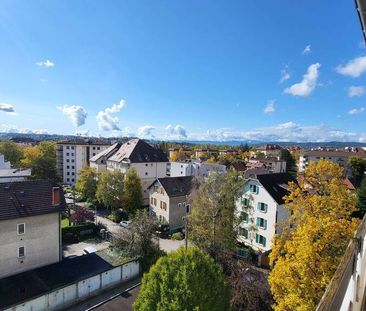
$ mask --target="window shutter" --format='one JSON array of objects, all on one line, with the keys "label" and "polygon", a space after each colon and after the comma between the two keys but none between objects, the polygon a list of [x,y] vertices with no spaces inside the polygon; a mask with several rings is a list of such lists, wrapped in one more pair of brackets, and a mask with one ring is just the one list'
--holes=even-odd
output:
[{"label": "window shutter", "polygon": [[263,245],[265,248],[266,244],[266,238],[264,237],[262,237],[263,241]]},{"label": "window shutter", "polygon": [[256,186],[256,194],[260,193],[259,192],[259,188],[260,187]]},{"label": "window shutter", "polygon": [[256,234],[256,243],[260,242],[259,241],[259,236],[260,235]]},{"label": "window shutter", "polygon": [[267,220],[264,220],[264,229],[267,229]]},{"label": "window shutter", "polygon": [[259,226],[260,226],[260,220],[257,216],[256,221],[256,225]]},{"label": "window shutter", "polygon": [[268,205],[266,204],[264,204],[264,209],[265,213],[267,213]]},{"label": "window shutter", "polygon": [[257,209],[260,210],[261,210],[261,203],[259,201],[257,204]]}]

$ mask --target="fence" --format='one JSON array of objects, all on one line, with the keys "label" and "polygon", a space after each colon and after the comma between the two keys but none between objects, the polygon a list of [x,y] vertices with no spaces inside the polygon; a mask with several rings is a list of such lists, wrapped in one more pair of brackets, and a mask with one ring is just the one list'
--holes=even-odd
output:
[{"label": "fence", "polygon": [[66,286],[57,289],[40,296],[5,309],[5,311],[51,311],[62,310],[93,295],[95,295],[108,288],[115,286],[120,283],[125,282],[139,275],[140,271],[140,266],[138,260],[134,261],[131,261],[106,271],[87,278]]}]

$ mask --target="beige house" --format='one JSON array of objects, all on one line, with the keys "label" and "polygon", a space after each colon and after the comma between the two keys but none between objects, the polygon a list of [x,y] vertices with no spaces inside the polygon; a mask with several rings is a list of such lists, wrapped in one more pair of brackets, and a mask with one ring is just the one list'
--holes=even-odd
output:
[{"label": "beige house", "polygon": [[149,211],[151,215],[155,215],[161,223],[165,223],[169,224],[171,232],[180,229],[184,226],[183,217],[190,213],[190,208],[189,199],[188,197],[192,188],[192,176],[186,176],[180,177],[157,178],[149,188]]},{"label": "beige house", "polygon": [[27,181],[8,183],[0,183],[0,278],[26,271],[57,262],[62,259],[61,236],[60,219],[61,221],[61,212],[64,208],[66,204],[61,189],[51,182],[43,181]]}]

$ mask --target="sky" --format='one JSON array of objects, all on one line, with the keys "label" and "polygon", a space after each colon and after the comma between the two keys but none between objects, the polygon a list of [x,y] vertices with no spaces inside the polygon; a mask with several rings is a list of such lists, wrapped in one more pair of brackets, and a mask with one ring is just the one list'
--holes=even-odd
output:
[{"label": "sky", "polygon": [[366,49],[353,0],[324,1],[314,0],[300,1],[286,0],[270,1],[244,0],[193,0],[177,1],[165,0],[97,1],[1,0],[0,6],[0,132],[73,134],[112,137],[129,136],[172,140],[253,141],[292,141],[296,142],[349,141],[366,142]]}]

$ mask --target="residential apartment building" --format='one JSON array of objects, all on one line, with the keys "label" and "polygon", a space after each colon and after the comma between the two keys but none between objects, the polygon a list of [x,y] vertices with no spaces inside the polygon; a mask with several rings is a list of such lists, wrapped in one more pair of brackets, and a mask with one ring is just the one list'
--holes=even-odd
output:
[{"label": "residential apartment building", "polygon": [[248,168],[257,168],[262,167],[266,168],[269,172],[270,173],[282,173],[286,172],[286,161],[282,160],[278,158],[270,157],[266,158],[262,158],[264,159],[258,158],[250,158],[246,164]]},{"label": "residential apartment building", "polygon": [[57,171],[59,176],[62,180],[64,184],[74,185],[77,182],[79,173],[82,168],[90,164],[90,159],[102,151],[110,147],[109,143],[102,141],[90,140],[76,139],[74,140],[65,141],[57,143],[56,150]]},{"label": "residential apartment building", "polygon": [[4,157],[1,153],[0,156],[0,183],[10,182],[23,181],[28,179],[31,175],[31,170],[29,169],[19,169],[11,168],[11,166],[10,162],[6,161]]},{"label": "residential apartment building", "polygon": [[337,164],[341,166],[345,169],[345,174],[347,177],[350,173],[350,170],[348,166],[348,159],[351,157],[357,157],[366,158],[366,151],[361,148],[354,148],[352,149],[346,149],[342,150],[336,149],[322,149],[312,150],[306,151],[300,155],[298,167],[299,167],[299,172],[303,172],[308,167],[310,162],[312,161],[316,163],[321,159],[325,159],[326,160]]},{"label": "residential apartment building", "polygon": [[171,232],[182,228],[184,225],[184,221],[183,217],[190,213],[189,195],[191,191],[193,177],[189,176],[184,177],[175,177],[159,178],[155,180],[149,188],[149,211],[151,215],[155,215],[161,223],[169,224]]},{"label": "residential apartment building", "polygon": [[266,144],[256,148],[256,152],[258,152],[262,153],[267,157],[276,157],[276,158],[281,156],[281,151],[283,148],[277,144]]},{"label": "residential apartment building", "polygon": [[118,151],[122,144],[120,143],[116,143],[98,153],[90,159],[90,167],[94,169],[99,173],[107,170],[107,160]]},{"label": "residential apartment building", "polygon": [[162,150],[154,147],[140,139],[132,139],[125,143],[111,156],[107,160],[107,169],[110,170],[119,169],[124,175],[130,167],[136,169],[138,175],[141,181],[145,206],[149,204],[149,196],[148,187],[158,178],[166,177],[170,175],[170,166],[167,157]]},{"label": "residential apartment building", "polygon": [[49,181],[29,181],[6,183],[0,183],[0,278],[57,262],[62,259],[61,235],[61,212],[66,206],[63,194],[61,188]]},{"label": "residential apartment building", "polygon": [[250,178],[245,182],[242,197],[236,201],[236,205],[237,211],[240,216],[242,221],[239,227],[237,240],[252,248],[259,253],[268,252],[272,247],[272,241],[275,234],[280,229],[277,225],[290,216],[289,211],[285,209],[283,197],[288,194],[288,183],[295,180],[291,176],[285,173],[258,175],[254,178]]},{"label": "residential apartment building", "polygon": [[226,166],[217,163],[213,163],[194,161],[190,161],[174,162],[169,163],[170,170],[169,176],[171,177],[192,176],[197,177],[201,177],[205,178],[209,176],[210,172],[217,171],[222,174],[226,173]]}]

